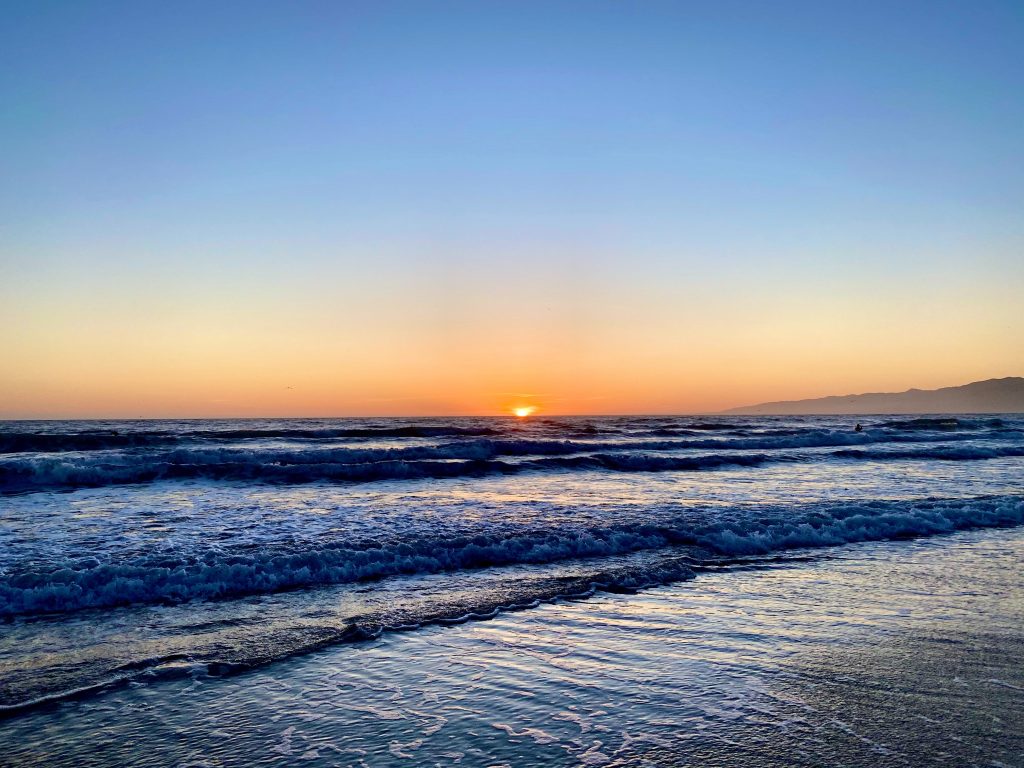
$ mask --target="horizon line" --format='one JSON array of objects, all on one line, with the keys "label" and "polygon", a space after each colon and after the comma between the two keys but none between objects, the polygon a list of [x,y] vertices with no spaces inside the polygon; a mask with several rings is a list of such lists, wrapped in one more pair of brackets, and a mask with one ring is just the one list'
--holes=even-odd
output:
[{"label": "horizon line", "polygon": [[505,419],[513,421],[536,421],[548,418],[641,418],[728,417],[751,418],[832,417],[902,416],[1011,415],[1022,415],[1024,411],[965,411],[949,412],[929,411],[833,413],[781,413],[769,414],[759,413],[741,414],[724,411],[668,413],[563,414],[553,413],[540,416],[518,417],[512,414],[462,415],[450,415],[438,414],[413,416],[407,415],[350,416],[203,416],[157,417],[92,416],[86,417],[0,417],[0,423],[13,422],[50,422],[73,421],[91,422],[110,421],[292,421],[312,420],[433,419]]}]

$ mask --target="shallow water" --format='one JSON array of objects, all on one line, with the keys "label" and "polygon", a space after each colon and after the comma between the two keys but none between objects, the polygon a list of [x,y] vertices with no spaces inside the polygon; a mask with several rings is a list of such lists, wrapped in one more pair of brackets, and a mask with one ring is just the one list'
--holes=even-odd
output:
[{"label": "shallow water", "polygon": [[1020,525],[1024,520],[1024,422],[1017,416],[949,418],[862,417],[863,431],[849,418],[677,418],[215,421],[191,422],[5,422],[0,427],[0,705],[7,714],[48,700],[154,677],[186,676],[199,669],[221,673],[256,667],[329,645],[373,637],[390,628],[427,626],[529,606],[559,597],[700,580],[735,567],[762,569],[797,562],[820,547]]},{"label": "shallow water", "polygon": [[1019,575],[1024,567],[1024,528],[976,531],[907,542],[872,542],[821,551],[816,556],[759,568],[720,569],[691,581],[632,595],[600,595],[583,602],[561,602],[459,626],[390,634],[375,642],[337,646],[228,678],[209,677],[199,670],[183,680],[142,679],[125,689],[32,711],[2,724],[8,764],[241,766],[542,765],[676,766],[683,765],[1014,766],[1024,764],[1024,633],[1024,602]]}]

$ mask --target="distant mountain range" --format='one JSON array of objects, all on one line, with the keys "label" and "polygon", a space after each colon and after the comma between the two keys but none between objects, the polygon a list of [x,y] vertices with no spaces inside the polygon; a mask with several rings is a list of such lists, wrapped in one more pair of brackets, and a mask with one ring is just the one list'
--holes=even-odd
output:
[{"label": "distant mountain range", "polygon": [[980,381],[958,386],[929,390],[912,389],[897,393],[870,393],[790,401],[770,402],[730,409],[723,412],[730,414],[761,415],[875,414],[1018,413],[1024,412],[1024,377],[1007,377]]}]

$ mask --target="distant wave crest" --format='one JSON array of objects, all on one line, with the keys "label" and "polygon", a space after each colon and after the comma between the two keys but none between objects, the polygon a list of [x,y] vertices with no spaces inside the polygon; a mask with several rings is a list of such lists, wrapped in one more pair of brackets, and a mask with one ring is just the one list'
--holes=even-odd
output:
[{"label": "distant wave crest", "polygon": [[0,453],[85,451],[174,445],[193,442],[261,440],[280,439],[307,441],[335,440],[349,438],[427,438],[465,436],[489,436],[501,434],[496,429],[486,427],[430,426],[416,426],[329,428],[243,429],[193,430],[188,432],[98,430],[58,433],[14,431],[0,432]]},{"label": "distant wave crest", "polygon": [[[695,442],[668,441],[609,444],[569,441],[501,441],[479,440],[433,446],[410,446],[392,449],[357,449],[341,448],[301,451],[218,449],[182,449],[160,453],[126,454],[113,457],[94,454],[16,457],[0,460],[0,491],[7,493],[97,487],[109,485],[191,479],[297,484],[316,482],[361,482],[385,480],[434,479],[544,471],[598,470],[628,472],[697,471],[731,466],[745,467],[828,458],[883,461],[924,459],[962,461],[1024,456],[1024,446],[1017,444],[843,448],[823,453],[786,453],[778,448],[816,448],[870,443],[870,439],[853,441],[820,434],[806,439],[777,438],[768,440]],[[658,451],[692,450],[714,445],[738,452],[662,453]],[[775,452],[750,452],[758,446]]]},{"label": "distant wave crest", "polygon": [[889,429],[907,431],[955,431],[966,430],[999,429],[1005,427],[1003,420],[997,418],[985,419],[968,419],[960,417],[922,417],[905,420],[895,420],[884,422],[879,426]]}]

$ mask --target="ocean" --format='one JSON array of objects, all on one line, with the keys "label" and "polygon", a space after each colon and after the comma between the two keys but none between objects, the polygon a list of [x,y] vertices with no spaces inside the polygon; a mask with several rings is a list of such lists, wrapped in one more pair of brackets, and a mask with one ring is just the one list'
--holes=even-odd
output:
[{"label": "ocean", "polygon": [[1024,418],[1008,415],[826,417],[621,417],[0,422],[0,717],[1,764],[108,765],[889,765],[1024,765],[1024,685],[1019,663],[1024,615]]}]

